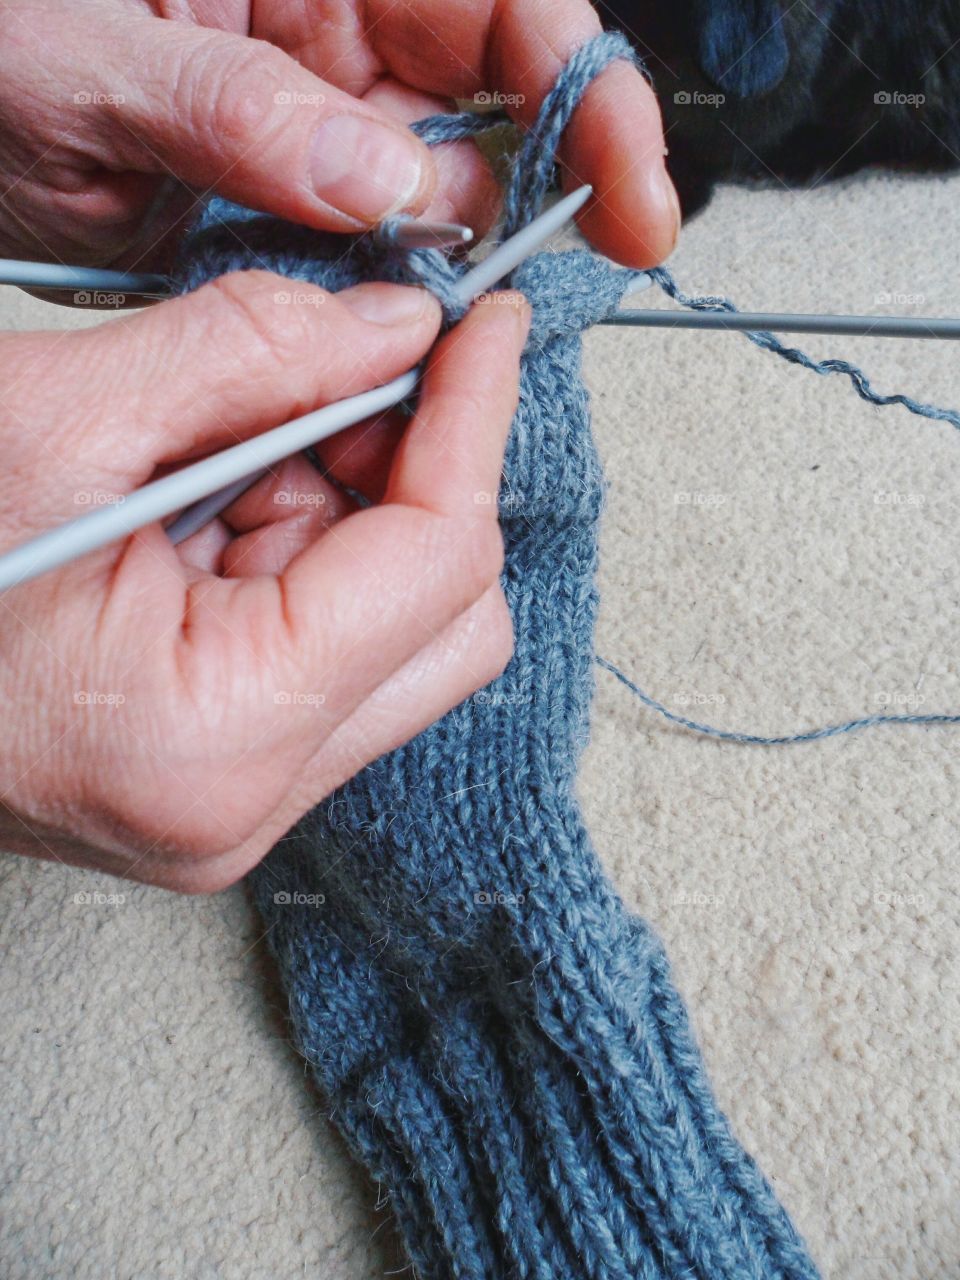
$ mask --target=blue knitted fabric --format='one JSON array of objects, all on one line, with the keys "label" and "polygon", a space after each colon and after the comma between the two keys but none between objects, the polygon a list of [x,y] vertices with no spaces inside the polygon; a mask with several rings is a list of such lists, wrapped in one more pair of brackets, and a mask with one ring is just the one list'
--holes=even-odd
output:
[{"label": "blue knitted fabric", "polygon": [[[619,899],[597,861],[572,792],[592,694],[597,538],[603,488],[580,371],[581,331],[616,307],[633,276],[585,251],[540,254],[511,281],[533,304],[534,318],[505,466],[502,523],[507,551],[503,583],[515,625],[516,653],[502,676],[405,746],[374,762],[308,814],[249,878],[286,986],[294,1033],[339,1129],[390,1199],[417,1275],[427,1280],[694,1280],[812,1280],[817,1271],[772,1191],[719,1112],[659,940]],[[187,245],[181,276],[186,288],[227,270],[260,265],[334,289],[371,277],[428,280],[442,297],[459,267],[437,252],[401,255],[374,238],[325,237],[218,203]],[[507,198],[507,234],[535,215],[549,182],[556,142],[587,84],[612,58],[631,56],[618,37],[607,35],[586,46],[568,64],[525,143]]]}]

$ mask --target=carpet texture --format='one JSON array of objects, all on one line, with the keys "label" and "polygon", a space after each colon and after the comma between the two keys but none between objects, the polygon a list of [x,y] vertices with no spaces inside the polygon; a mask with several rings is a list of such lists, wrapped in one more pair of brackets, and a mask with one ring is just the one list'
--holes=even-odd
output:
[{"label": "carpet texture", "polygon": [[[826,1276],[937,1278],[960,1268],[960,1215],[952,1156],[960,1138],[960,994],[957,965],[955,732],[949,729],[891,729],[779,751],[719,744],[675,730],[638,705],[612,677],[599,671],[592,737],[578,787],[593,839],[623,897],[660,932],[693,1018],[720,1104],[776,1189]],[[4,857],[0,890],[0,1005],[8,1121],[0,1146],[0,1270],[8,1277],[318,1277],[351,1280],[381,1275],[398,1264],[390,1227],[376,1211],[377,1194],[347,1158],[286,1039],[281,998],[243,890],[189,901],[76,870]],[[597,438],[611,484],[601,547],[599,650],[666,705],[721,726],[773,734],[881,709],[960,710],[960,677],[952,636],[958,593],[960,432],[860,402],[844,383],[792,369],[735,335],[606,331],[588,334],[585,357]],[[960,251],[949,228],[960,179],[915,180],[878,176],[808,193],[725,191],[686,235],[670,266],[687,292],[727,293],[743,307],[955,314]],[[850,356],[879,387],[958,407],[960,380],[953,344],[817,338],[802,343],[811,354]],[[4,328],[85,323],[89,320],[6,291],[0,300]],[[668,305],[649,291],[640,305]]]}]

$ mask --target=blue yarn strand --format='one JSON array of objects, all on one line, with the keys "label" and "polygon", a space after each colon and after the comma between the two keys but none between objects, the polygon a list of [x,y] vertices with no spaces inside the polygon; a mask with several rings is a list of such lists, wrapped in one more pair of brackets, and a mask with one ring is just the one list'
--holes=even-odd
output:
[{"label": "blue yarn strand", "polygon": [[[770,331],[758,331],[745,334],[748,339],[762,349],[770,351],[791,363],[807,369],[821,376],[841,374],[849,378],[858,395],[864,400],[877,406],[901,405],[914,414],[934,420],[946,422],[960,431],[960,413],[922,402],[901,393],[888,395],[877,392],[862,369],[848,361],[834,358],[817,361],[798,348],[786,346]],[[674,301],[690,310],[738,312],[737,306],[726,298],[704,299],[684,294],[667,268],[660,267],[651,270],[649,274]]]},{"label": "blue yarn strand", "polygon": [[645,705],[669,721],[700,735],[737,743],[768,746],[789,745],[820,740],[886,724],[909,725],[960,724],[960,714],[875,714],[792,734],[769,736],[725,730],[690,719],[673,712],[644,691],[614,664],[597,655],[595,660],[599,666],[611,673]]},{"label": "blue yarn strand", "polygon": [[[615,665],[597,655],[596,662],[616,677],[645,705],[669,721],[700,735],[741,744],[772,746],[796,744],[821,740],[887,724],[906,725],[960,724],[960,714],[875,714],[792,734],[769,736],[725,730],[676,714],[645,692]],[[960,415],[955,411],[924,403],[901,393],[888,395],[877,392],[862,369],[848,361],[832,358],[818,362],[797,348],[786,346],[769,331],[758,331],[744,335],[754,344],[821,376],[837,373],[847,376],[862,399],[877,406],[900,405],[916,415],[948,423],[960,431]],[[738,312],[737,306],[727,298],[702,298],[685,294],[667,268],[658,267],[648,273],[665,293],[680,305],[692,310]]]}]

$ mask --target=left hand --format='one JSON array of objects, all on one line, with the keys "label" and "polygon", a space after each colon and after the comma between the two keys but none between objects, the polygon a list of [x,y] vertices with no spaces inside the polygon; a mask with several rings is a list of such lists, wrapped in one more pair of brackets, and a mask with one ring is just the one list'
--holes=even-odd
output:
[{"label": "left hand", "polygon": [[[175,228],[196,202],[195,192],[210,192],[323,231],[357,231],[398,210],[464,220],[482,234],[495,217],[499,191],[477,148],[470,141],[429,149],[400,126],[479,95],[502,104],[521,123],[530,124],[571,52],[601,30],[589,0],[86,0],[4,0],[0,14],[0,254],[161,269]],[[666,168],[659,108],[652,90],[634,67],[618,61],[593,82],[568,128],[561,155],[568,185],[593,184],[595,197],[579,217],[581,228],[599,250],[630,266],[653,266],[671,252],[679,227],[679,206]]]}]

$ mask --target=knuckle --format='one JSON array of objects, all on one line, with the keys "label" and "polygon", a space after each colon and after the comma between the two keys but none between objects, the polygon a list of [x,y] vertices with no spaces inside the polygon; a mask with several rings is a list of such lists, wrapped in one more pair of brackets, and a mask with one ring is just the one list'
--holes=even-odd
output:
[{"label": "knuckle", "polygon": [[206,40],[194,41],[179,63],[175,83],[175,101],[183,119],[188,121],[195,137],[207,137],[212,150],[233,155],[239,146],[245,149],[252,143],[267,146],[276,118],[274,95],[278,75],[276,51],[263,41],[216,32]]},{"label": "knuckle", "polygon": [[195,804],[195,797],[168,787],[167,796],[155,799],[148,813],[129,804],[115,804],[106,798],[101,799],[100,808],[115,839],[136,856],[162,861],[183,874],[227,853],[238,844],[236,835],[228,829],[220,817],[205,806]]}]

